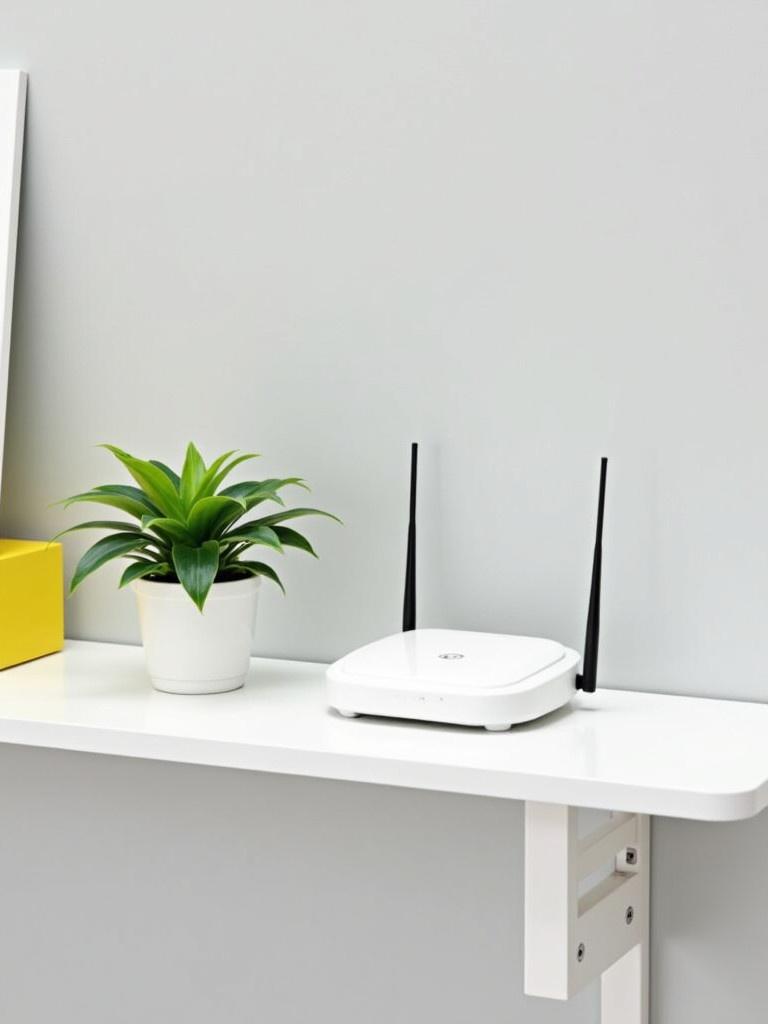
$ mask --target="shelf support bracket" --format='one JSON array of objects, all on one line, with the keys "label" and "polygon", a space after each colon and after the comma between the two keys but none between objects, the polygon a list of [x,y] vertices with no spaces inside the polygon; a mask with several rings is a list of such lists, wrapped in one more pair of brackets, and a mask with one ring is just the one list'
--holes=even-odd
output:
[{"label": "shelf support bracket", "polygon": [[534,996],[566,1001],[592,981],[601,979],[601,1024],[649,1024],[649,921],[650,819],[644,815],[612,812],[606,821],[585,835],[579,833],[579,809],[563,805],[525,802],[525,993]]}]

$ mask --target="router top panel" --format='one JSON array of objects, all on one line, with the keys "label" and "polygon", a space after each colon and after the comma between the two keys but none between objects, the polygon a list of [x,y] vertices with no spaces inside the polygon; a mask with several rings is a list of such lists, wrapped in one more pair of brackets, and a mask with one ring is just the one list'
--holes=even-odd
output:
[{"label": "router top panel", "polygon": [[340,680],[358,680],[396,687],[416,687],[421,691],[432,689],[444,692],[448,690],[493,689],[519,684],[564,660],[567,652],[560,643],[546,639],[441,629],[418,629],[378,640],[350,653],[332,667],[329,674]]}]

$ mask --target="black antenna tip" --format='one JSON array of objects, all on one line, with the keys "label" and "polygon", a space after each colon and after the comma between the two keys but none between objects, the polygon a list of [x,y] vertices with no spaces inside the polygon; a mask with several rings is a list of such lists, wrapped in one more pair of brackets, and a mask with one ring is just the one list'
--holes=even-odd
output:
[{"label": "black antenna tip", "polygon": [[416,627],[416,502],[418,458],[418,444],[414,442],[411,446],[411,459],[408,532],[405,583],[403,610],[403,631],[413,631]]},{"label": "black antenna tip", "polygon": [[597,684],[597,670],[599,642],[602,553],[602,543],[607,467],[608,459],[602,456],[600,476],[596,531],[589,604],[583,660],[582,673],[576,675],[576,688],[588,692],[594,692]]}]

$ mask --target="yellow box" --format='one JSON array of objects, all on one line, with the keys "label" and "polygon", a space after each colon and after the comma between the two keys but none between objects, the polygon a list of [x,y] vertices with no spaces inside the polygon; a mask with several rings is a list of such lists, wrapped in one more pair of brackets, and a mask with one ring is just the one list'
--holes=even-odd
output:
[{"label": "yellow box", "polygon": [[64,619],[63,606],[63,565],[61,544],[23,540],[0,540],[0,669],[59,651],[63,648]]}]

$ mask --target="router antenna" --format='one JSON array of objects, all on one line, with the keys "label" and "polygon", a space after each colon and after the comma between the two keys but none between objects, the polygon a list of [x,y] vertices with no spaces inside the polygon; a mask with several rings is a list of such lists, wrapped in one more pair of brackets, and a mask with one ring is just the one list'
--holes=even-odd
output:
[{"label": "router antenna", "polygon": [[416,501],[417,479],[418,443],[412,443],[411,448],[410,494],[405,583],[403,610],[403,632],[411,631],[416,628]]},{"label": "router antenna", "polygon": [[602,541],[607,465],[607,458],[603,457],[601,463],[597,521],[590,594],[582,668],[582,673],[576,675],[576,688],[588,692],[594,692],[596,688],[600,623],[601,572],[602,552]]}]

